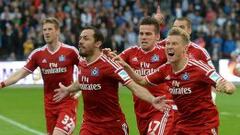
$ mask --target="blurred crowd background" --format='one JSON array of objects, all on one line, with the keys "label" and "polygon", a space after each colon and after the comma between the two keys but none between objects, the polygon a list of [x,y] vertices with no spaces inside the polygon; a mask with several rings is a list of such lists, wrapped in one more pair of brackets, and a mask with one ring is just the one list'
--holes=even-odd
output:
[{"label": "blurred crowd background", "polygon": [[[158,0],[0,0],[0,60],[24,60],[32,50],[45,44],[41,32],[41,20],[46,17],[53,16],[59,19],[61,23],[61,39],[63,42],[77,47],[78,37],[82,27],[89,25],[97,26],[104,34],[106,38],[105,47],[109,47],[120,52],[129,47],[137,43],[138,29],[138,22],[145,16],[153,16],[156,11]],[[230,59],[230,53],[240,47],[240,0],[160,0],[161,11],[165,17],[165,22],[161,26],[161,38],[164,39],[175,18],[186,16],[192,20],[192,26],[193,32],[191,36],[193,41],[201,46],[206,48],[211,56],[214,63],[218,62],[219,59],[224,58]]]}]

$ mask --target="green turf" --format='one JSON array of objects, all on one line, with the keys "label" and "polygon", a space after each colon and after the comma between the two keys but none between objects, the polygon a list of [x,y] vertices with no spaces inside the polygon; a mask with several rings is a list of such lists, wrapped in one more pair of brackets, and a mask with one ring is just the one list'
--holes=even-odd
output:
[{"label": "green turf", "polygon": [[[41,88],[6,88],[0,91],[0,115],[4,116],[17,122],[25,125],[32,129],[43,132],[45,132],[45,122],[43,106],[43,92]],[[239,125],[240,117],[240,107],[239,103],[240,99],[240,87],[238,87],[238,91],[233,95],[231,96],[220,94],[218,94],[217,101],[218,108],[221,113],[220,118],[221,118],[220,135],[236,135],[240,134],[240,123]],[[130,131],[130,135],[138,135],[138,132],[136,126],[135,116],[133,110],[133,106],[131,93],[125,88],[120,89],[120,100],[122,108],[126,115],[127,121],[129,125]],[[26,131],[15,126],[0,119],[0,135],[33,135],[33,133]],[[80,104],[79,108],[77,129],[75,130],[74,135],[78,135],[80,126],[82,111],[82,105]]]}]

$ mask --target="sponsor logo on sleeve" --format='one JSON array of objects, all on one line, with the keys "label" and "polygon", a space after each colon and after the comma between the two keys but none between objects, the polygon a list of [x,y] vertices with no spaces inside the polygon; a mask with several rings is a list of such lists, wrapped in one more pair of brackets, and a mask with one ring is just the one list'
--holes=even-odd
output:
[{"label": "sponsor logo on sleeve", "polygon": [[220,78],[221,80],[221,77],[218,73],[214,71],[214,72],[210,74],[209,78],[215,82],[217,82]]},{"label": "sponsor logo on sleeve", "polygon": [[117,74],[125,81],[128,80],[130,78],[126,71],[122,70]]}]

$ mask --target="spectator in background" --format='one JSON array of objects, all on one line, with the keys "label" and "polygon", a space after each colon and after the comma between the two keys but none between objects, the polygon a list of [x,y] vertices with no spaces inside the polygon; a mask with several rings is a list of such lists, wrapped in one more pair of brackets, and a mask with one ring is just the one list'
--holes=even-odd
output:
[{"label": "spectator in background", "polygon": [[221,33],[218,31],[216,31],[214,35],[211,39],[210,41],[211,47],[210,53],[212,60],[213,64],[218,72],[219,63],[220,62],[218,62],[221,57],[222,53],[221,55],[221,50],[223,42],[223,38],[221,37]]},{"label": "spectator in background", "polygon": [[27,58],[34,48],[33,38],[29,36],[28,36],[27,40],[23,43],[24,53],[24,57]]},{"label": "spectator in background", "polygon": [[230,33],[226,33],[227,35],[226,34],[226,39],[223,44],[222,50],[223,54],[223,58],[228,59],[232,58],[231,57],[231,53],[236,49],[236,43],[233,38],[233,35]]},{"label": "spectator in background", "polygon": [[[158,4],[156,0],[147,1],[139,0],[105,0],[101,1],[89,0],[80,1],[72,0],[65,1],[47,0],[42,1],[38,0],[31,1],[15,0],[8,1],[4,0],[0,6],[0,28],[3,34],[0,34],[0,42],[6,42],[4,34],[9,24],[14,29],[15,24],[19,24],[19,31],[23,31],[24,38],[33,33],[37,33],[33,40],[37,47],[42,46],[43,42],[40,40],[41,34],[40,30],[41,26],[38,21],[47,16],[54,16],[61,20],[62,20],[61,26],[65,29],[67,33],[63,30],[62,38],[64,43],[70,37],[76,39],[71,41],[78,41],[79,29],[87,24],[94,25],[100,29],[105,26],[106,26],[108,37],[115,37],[119,30],[119,26],[123,24],[129,24],[134,33],[138,33],[135,30],[140,18],[150,14],[156,10]],[[179,0],[175,1],[171,0],[161,0],[160,5],[164,12],[163,12],[166,22],[161,27],[161,35],[164,39],[168,30],[171,27],[170,22],[177,16],[189,17],[193,22],[193,31],[191,36],[193,41],[198,38],[198,32],[204,32],[206,38],[203,40],[210,40],[216,31],[223,31],[220,36],[225,38],[222,33],[235,33],[239,31],[240,17],[239,18],[240,8],[240,1],[228,1],[220,0],[216,1],[208,0]],[[2,44],[1,52],[6,51],[6,54],[0,53],[1,58],[7,58],[11,51],[12,52],[16,53],[16,50],[11,50],[7,49],[5,44]],[[123,40],[123,45],[127,45],[128,41],[125,36]],[[206,44],[206,48],[210,50],[212,46],[210,44]],[[8,47],[13,48],[15,43],[13,44],[8,44]],[[16,54],[17,58],[22,58],[17,55],[23,54],[23,49],[21,53]],[[175,9],[177,8],[178,13],[176,14]],[[122,50],[120,47],[116,50]],[[202,28],[199,29],[200,24]],[[126,29],[122,31],[125,33]],[[22,43],[26,41],[26,37],[25,39]],[[210,31],[204,31],[206,30],[212,30]],[[106,25],[99,25],[104,24]]]}]

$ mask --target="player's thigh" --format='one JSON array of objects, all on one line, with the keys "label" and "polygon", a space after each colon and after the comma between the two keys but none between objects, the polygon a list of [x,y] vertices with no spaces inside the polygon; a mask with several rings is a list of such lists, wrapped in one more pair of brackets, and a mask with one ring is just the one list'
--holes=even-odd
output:
[{"label": "player's thigh", "polygon": [[80,135],[101,135],[101,129],[100,129],[97,127],[91,125],[85,124],[83,123],[81,126],[81,128],[79,134]]},{"label": "player's thigh", "polygon": [[57,129],[63,132],[68,135],[72,133],[76,125],[76,110],[74,106],[70,107],[72,106],[68,106],[68,107],[61,110],[60,110],[59,114],[55,128],[56,129]]},{"label": "player's thigh", "polygon": [[139,135],[146,135],[146,134],[148,130],[149,123],[150,119],[145,119],[137,118],[137,126],[139,131]]},{"label": "player's thigh", "polygon": [[46,114],[45,112],[46,123],[47,129],[47,133],[48,135],[52,135],[53,133],[53,131],[57,122],[57,116],[53,111],[45,110]]},{"label": "player's thigh", "polygon": [[122,125],[115,127],[108,128],[104,129],[107,130],[103,132],[104,134],[107,133],[109,135],[129,135],[129,130],[128,126],[126,122],[122,123],[120,124]]},{"label": "player's thigh", "polygon": [[154,115],[149,123],[148,130],[147,134],[150,135],[172,135],[173,133],[175,121],[175,116],[174,118],[175,112],[174,110],[168,110],[170,111],[166,111],[163,113],[164,112],[159,112]]}]

